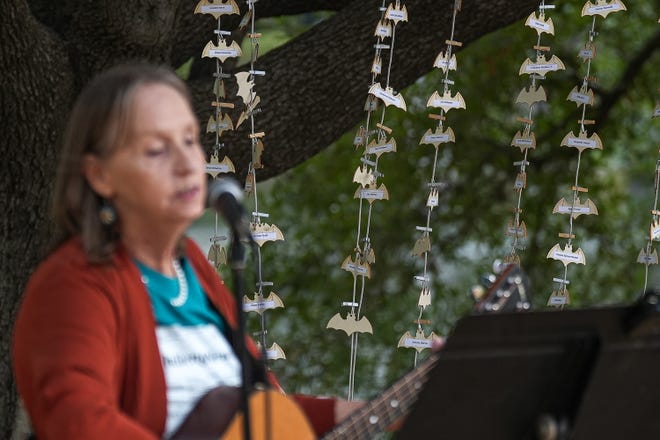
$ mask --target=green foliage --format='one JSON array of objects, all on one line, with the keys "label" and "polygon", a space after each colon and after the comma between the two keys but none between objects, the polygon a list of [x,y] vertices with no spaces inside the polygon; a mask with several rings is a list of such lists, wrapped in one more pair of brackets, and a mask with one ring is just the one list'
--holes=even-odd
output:
[{"label": "green foliage", "polygon": [[[531,54],[538,35],[521,22],[480,39],[457,53],[459,70],[451,75],[467,104],[467,110],[451,110],[446,121],[456,134],[456,144],[440,146],[437,177],[449,184],[432,216],[430,271],[433,279],[434,301],[426,316],[437,334],[448,335],[460,317],[470,312],[469,288],[490,268],[492,261],[507,254],[510,244],[503,232],[515,203],[513,185],[517,168],[511,165],[523,156],[509,143],[520,126],[515,117],[526,116],[526,109],[512,103],[520,90],[529,84],[528,76],[518,76],[519,65]],[[269,337],[283,346],[289,359],[271,365],[290,391],[344,395],[348,384],[349,338],[342,332],[325,328],[328,321],[352,295],[354,277],[339,267],[346,256],[351,255],[356,242],[359,201],[352,197],[358,185],[351,180],[362,153],[352,146],[353,130],[322,153],[266,185],[268,189],[260,194],[260,206],[285,234],[286,241],[263,246],[263,269],[287,308],[268,313]],[[651,117],[657,92],[658,50],[625,83],[619,83],[630,62],[659,27],[651,3],[635,2],[628,11],[597,20],[597,56],[591,72],[599,78],[596,105],[587,109],[587,118],[594,117],[613,89],[623,86],[623,92],[597,130],[604,143],[604,151],[585,151],[581,161],[580,185],[589,188],[588,196],[597,204],[599,216],[580,216],[575,222],[576,245],[586,252],[587,266],[569,265],[572,308],[634,301],[643,287],[644,266],[635,262],[640,249],[645,245],[653,202],[653,183],[660,127]],[[381,156],[379,166],[390,195],[389,202],[374,202],[370,237],[377,255],[372,278],[366,282],[363,311],[373,325],[374,335],[360,334],[355,393],[362,399],[372,395],[412,367],[414,351],[395,348],[400,335],[413,329],[419,291],[412,278],[422,270],[422,261],[410,255],[418,233],[414,226],[426,224],[426,184],[431,178],[434,148],[418,141],[431,124],[425,102],[432,92],[441,88],[440,72],[434,71],[403,92],[410,111],[387,108],[385,124],[393,129],[399,151]],[[553,205],[562,197],[568,197],[574,180],[577,150],[559,146],[564,134],[578,130],[576,105],[565,99],[571,89],[580,83],[587,67],[575,56],[586,40],[591,19],[581,18],[577,5],[565,4],[551,12],[557,36],[544,35],[542,42],[566,63],[566,71],[550,73],[543,83],[549,99],[534,115],[538,147],[529,154],[528,185],[523,195],[523,217],[530,235],[526,250],[520,252],[522,265],[531,278],[534,308],[542,309],[554,287],[551,278],[563,275],[563,264],[546,258],[547,251],[558,242],[557,233],[568,230],[568,216],[552,215]]]}]

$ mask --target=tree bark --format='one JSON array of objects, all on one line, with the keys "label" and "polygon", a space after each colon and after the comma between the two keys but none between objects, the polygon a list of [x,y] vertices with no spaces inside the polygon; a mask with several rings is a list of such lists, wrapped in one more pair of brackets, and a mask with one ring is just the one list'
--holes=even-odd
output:
[{"label": "tree bark", "polygon": [[[5,156],[0,171],[0,206],[3,210],[0,255],[0,379],[4,390],[0,399],[0,437],[10,439],[17,401],[9,360],[12,325],[27,278],[37,263],[46,244],[50,227],[48,219],[50,190],[54,177],[60,140],[72,102],[82,86],[97,72],[113,64],[136,58],[177,66],[187,59],[199,57],[204,44],[213,37],[214,20],[192,14],[192,3],[181,0],[130,2],[123,0],[84,2],[65,1],[58,4],[48,1],[0,0],[0,85],[0,117],[3,122],[2,150]],[[266,77],[256,79],[255,90],[262,100],[263,112],[256,115],[257,130],[266,132],[263,161],[266,167],[257,176],[263,179],[282,173],[316,154],[360,121],[371,78],[370,68],[374,52],[374,30],[380,15],[380,1],[342,1],[262,0],[256,4],[257,17],[263,17],[308,12],[322,9],[337,11],[333,16],[299,37],[259,59],[257,68],[267,72]],[[399,91],[430,70],[434,59],[450,34],[452,0],[411,0],[406,3],[410,21],[397,26],[391,86]],[[456,38],[467,45],[481,36],[526,16],[539,4],[537,0],[464,1]],[[204,126],[210,112],[212,78],[207,74],[213,62],[204,59],[189,82],[194,94],[196,111]],[[222,140],[240,175],[244,175],[250,158],[246,123],[239,131],[230,133]]]}]

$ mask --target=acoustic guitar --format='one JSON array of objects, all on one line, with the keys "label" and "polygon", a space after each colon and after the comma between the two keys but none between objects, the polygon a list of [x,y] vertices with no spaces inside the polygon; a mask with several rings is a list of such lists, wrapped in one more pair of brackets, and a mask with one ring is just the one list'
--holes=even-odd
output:
[{"label": "acoustic guitar", "polygon": [[[439,359],[440,353],[432,355],[416,368],[403,376],[390,387],[361,407],[324,436],[323,440],[345,439],[356,440],[369,439],[385,430],[408,413],[428,378],[428,374]],[[269,390],[253,392],[249,398],[250,414],[250,427],[252,440],[312,440],[316,437],[305,415],[294,401],[278,391]],[[240,413],[240,389],[220,387],[211,391],[203,398],[172,439],[177,440],[218,439],[217,433],[221,432],[220,440],[243,440],[243,419]],[[517,304],[517,310],[521,301],[528,301],[528,288],[527,279],[518,265],[508,265],[491,284],[486,295],[477,304],[474,310],[481,312],[506,310],[509,303]],[[218,408],[222,408],[222,412],[218,415]],[[494,308],[487,304],[497,304]]]}]

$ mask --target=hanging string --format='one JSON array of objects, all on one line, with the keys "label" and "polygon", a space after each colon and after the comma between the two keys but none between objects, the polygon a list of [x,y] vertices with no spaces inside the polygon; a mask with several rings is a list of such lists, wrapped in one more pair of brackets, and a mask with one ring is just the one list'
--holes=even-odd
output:
[{"label": "hanging string", "polygon": [[592,16],[591,28],[588,33],[588,40],[577,55],[586,63],[586,71],[581,85],[577,86],[569,93],[567,100],[574,102],[578,107],[582,106],[581,117],[578,121],[580,131],[576,137],[572,130],[563,139],[560,145],[578,149],[578,154],[574,182],[571,188],[571,199],[569,203],[563,198],[559,200],[553,209],[553,213],[568,214],[569,218],[569,228],[567,233],[558,233],[559,239],[566,239],[563,249],[559,242],[547,253],[547,258],[562,262],[564,266],[563,275],[552,280],[559,286],[552,293],[546,305],[561,308],[570,304],[568,269],[568,264],[581,264],[586,265],[586,258],[582,248],[577,248],[574,252],[573,247],[575,237],[574,230],[574,220],[581,215],[598,215],[598,211],[594,202],[587,198],[583,203],[580,198],[581,194],[588,192],[588,188],[580,186],[580,170],[582,154],[585,150],[603,150],[603,144],[597,133],[588,134],[586,126],[595,124],[595,120],[586,120],[586,106],[595,104],[593,91],[589,88],[589,84],[596,82],[596,78],[591,75],[591,64],[596,55],[594,40],[597,35],[596,28],[596,16],[600,15],[604,19],[611,13],[627,9],[620,0],[607,3],[597,0],[596,4],[587,1],[582,8],[581,16]]},{"label": "hanging string", "polygon": [[[359,201],[359,206],[355,246],[352,255],[347,256],[340,267],[353,275],[353,289],[350,301],[343,301],[340,306],[348,308],[347,317],[337,312],[329,321],[326,327],[344,331],[350,338],[350,355],[347,398],[352,401],[354,394],[358,347],[358,337],[360,333],[374,333],[371,324],[363,314],[366,280],[371,277],[371,265],[375,263],[375,253],[371,242],[372,210],[374,202],[389,199],[389,194],[384,184],[377,185],[378,179],[384,175],[378,169],[379,159],[382,154],[396,152],[396,142],[393,137],[387,138],[393,132],[385,123],[386,107],[393,105],[405,111],[407,106],[402,96],[390,87],[390,78],[393,61],[396,27],[400,22],[408,20],[406,7],[397,0],[386,7],[384,0],[379,8],[380,16],[374,35],[376,38],[374,58],[371,69],[371,82],[365,106],[366,116],[365,124],[360,127],[354,138],[354,145],[365,149],[360,159],[360,163],[353,176],[353,182],[360,184],[354,195]],[[389,57],[384,81],[385,87],[377,80],[382,72],[382,59],[384,51],[389,51]],[[379,101],[384,104],[379,121],[372,129],[372,113],[377,110]]]}]

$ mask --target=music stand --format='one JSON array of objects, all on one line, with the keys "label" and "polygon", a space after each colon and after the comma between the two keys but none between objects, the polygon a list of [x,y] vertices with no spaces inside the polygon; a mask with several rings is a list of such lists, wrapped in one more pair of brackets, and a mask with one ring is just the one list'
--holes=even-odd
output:
[{"label": "music stand", "polygon": [[[397,439],[441,438],[458,439],[553,439],[660,438],[660,320],[657,313],[649,313],[638,305],[630,307],[615,307],[562,311],[549,311],[469,316],[459,321],[411,412],[397,435]],[[547,437],[541,433],[553,430],[556,435]]]}]

